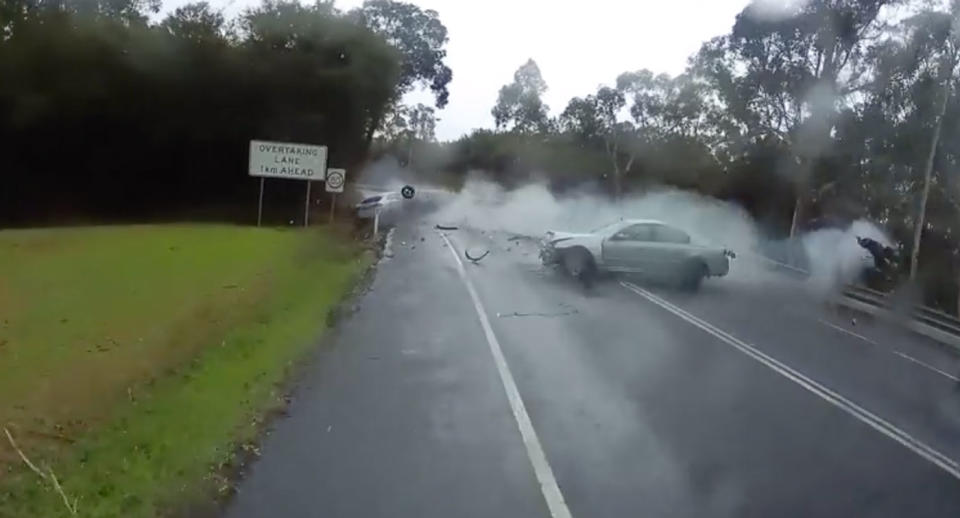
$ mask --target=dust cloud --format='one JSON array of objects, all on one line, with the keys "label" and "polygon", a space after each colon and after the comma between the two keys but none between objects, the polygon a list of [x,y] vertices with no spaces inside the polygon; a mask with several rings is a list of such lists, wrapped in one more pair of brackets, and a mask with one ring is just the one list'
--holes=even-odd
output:
[{"label": "dust cloud", "polygon": [[855,281],[863,269],[873,264],[873,259],[868,251],[859,246],[856,237],[868,237],[877,241],[886,246],[892,246],[892,242],[879,227],[865,220],[857,220],[845,229],[828,228],[808,233],[801,237],[801,243],[808,259],[809,281],[816,291],[826,291]]}]

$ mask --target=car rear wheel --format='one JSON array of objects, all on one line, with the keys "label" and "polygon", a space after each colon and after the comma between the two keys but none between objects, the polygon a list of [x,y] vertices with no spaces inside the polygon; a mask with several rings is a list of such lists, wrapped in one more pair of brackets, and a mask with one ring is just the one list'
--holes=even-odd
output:
[{"label": "car rear wheel", "polygon": [[687,291],[695,292],[699,290],[703,281],[708,275],[708,271],[706,265],[699,261],[692,261],[685,264],[681,276],[681,288]]}]

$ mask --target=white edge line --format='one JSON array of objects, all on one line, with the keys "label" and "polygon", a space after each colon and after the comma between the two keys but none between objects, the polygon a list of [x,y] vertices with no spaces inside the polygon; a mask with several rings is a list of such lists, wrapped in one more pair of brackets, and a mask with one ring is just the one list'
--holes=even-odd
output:
[{"label": "white edge line", "polygon": [[519,429],[525,448],[552,518],[573,518],[566,504],[555,477],[526,409],[503,353],[477,292],[466,273],[462,262],[452,243],[443,232],[438,232],[449,248],[455,260],[458,273],[469,294],[479,319],[501,380],[512,412]]},{"label": "white edge line", "polygon": [[705,331],[816,395],[884,435],[901,444],[945,471],[960,480],[960,463],[950,458],[846,398],[744,342],[701,319],[681,309],[653,294],[631,283],[621,282],[621,286],[641,296]]},{"label": "white edge line", "polygon": [[956,382],[960,382],[960,378],[959,378],[948,373],[929,364],[897,350],[891,351],[896,355],[921,367],[925,368],[933,372],[943,376]]},{"label": "white edge line", "polygon": [[391,227],[387,234],[382,254],[381,260],[386,259],[392,258],[394,254],[393,249],[393,244],[394,232],[397,227]]}]

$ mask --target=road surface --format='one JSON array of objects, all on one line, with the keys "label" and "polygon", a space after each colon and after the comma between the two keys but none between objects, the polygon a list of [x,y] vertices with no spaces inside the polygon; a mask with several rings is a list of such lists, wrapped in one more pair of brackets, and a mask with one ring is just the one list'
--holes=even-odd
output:
[{"label": "road surface", "polygon": [[[393,256],[382,261],[370,291],[307,370],[286,418],[276,422],[255,463],[224,512],[227,517],[621,517],[626,516],[709,517],[935,517],[960,517],[960,392],[956,378],[960,362],[951,351],[880,324],[857,322],[807,299],[793,281],[776,282],[743,276],[707,281],[699,294],[684,294],[644,284],[607,280],[589,292],[537,264],[535,244],[466,228],[440,234],[428,216],[401,222],[391,236]],[[462,258],[465,248],[492,253],[476,265]]]}]

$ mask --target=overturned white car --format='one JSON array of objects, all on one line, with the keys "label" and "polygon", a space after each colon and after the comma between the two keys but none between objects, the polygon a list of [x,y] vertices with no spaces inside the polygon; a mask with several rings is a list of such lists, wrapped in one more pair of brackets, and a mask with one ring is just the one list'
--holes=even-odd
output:
[{"label": "overturned white car", "polygon": [[573,233],[548,231],[541,247],[540,257],[544,264],[557,264],[570,274],[589,286],[599,272],[639,274],[646,277],[675,282],[688,289],[697,290],[705,277],[724,276],[729,272],[729,260],[736,255],[730,250],[694,244],[687,233],[677,228],[655,220],[622,220],[587,233]]}]

